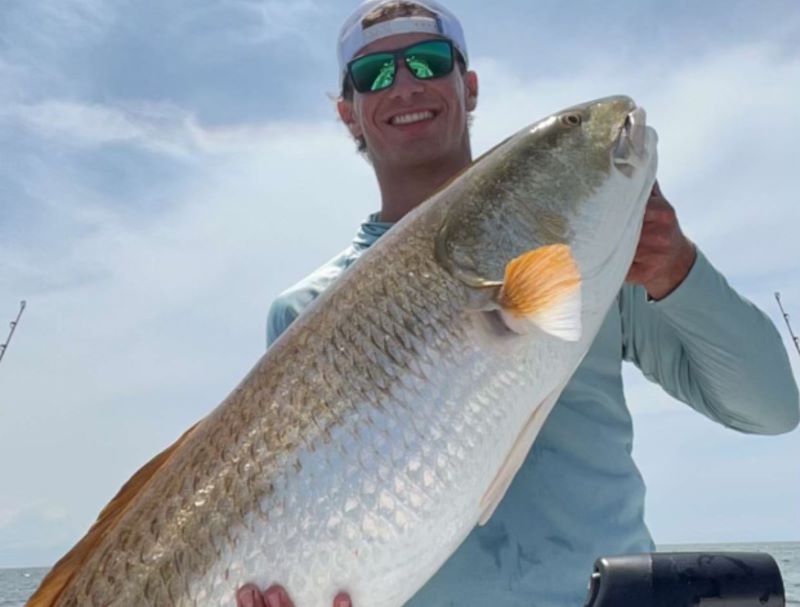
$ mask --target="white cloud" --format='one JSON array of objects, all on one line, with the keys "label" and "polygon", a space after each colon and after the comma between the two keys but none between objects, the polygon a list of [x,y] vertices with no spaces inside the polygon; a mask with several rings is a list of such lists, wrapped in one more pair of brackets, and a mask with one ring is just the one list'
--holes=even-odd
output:
[{"label": "white cloud", "polygon": [[46,101],[28,104],[10,104],[0,109],[0,124],[31,129],[44,138],[58,138],[63,146],[82,146],[91,147],[114,143],[121,143],[139,146],[154,152],[186,158],[199,143],[194,139],[195,127],[191,116],[173,107],[153,104],[124,107],[82,103],[52,99]]},{"label": "white cloud", "polygon": [[98,148],[110,144],[122,144],[187,161],[205,154],[258,153],[257,147],[267,141],[281,139],[281,145],[296,150],[306,149],[310,144],[303,137],[313,137],[319,133],[318,127],[299,122],[245,123],[210,127],[200,124],[194,114],[168,103],[120,103],[114,104],[84,103],[60,99],[51,99],[33,103],[8,103],[0,107],[0,127],[25,129],[46,140],[57,139],[56,143],[65,147]]},{"label": "white cloud", "polygon": [[5,509],[0,511],[0,529],[7,526],[18,516],[19,510]]},{"label": "white cloud", "polygon": [[279,0],[240,0],[239,4],[259,15],[262,28],[261,32],[260,41],[275,39],[290,34],[297,36],[304,37],[304,24],[308,22],[310,17],[319,15],[322,9],[322,3],[315,0],[299,0],[289,3]]},{"label": "white cloud", "polygon": [[59,506],[45,503],[44,501],[39,500],[13,509],[0,510],[0,530],[10,527],[13,522],[26,515],[34,512],[43,520],[49,522],[57,522],[63,520],[66,516],[65,510]]},{"label": "white cloud", "polygon": [[[313,0],[295,0],[291,2],[280,0],[218,0],[201,4],[193,2],[184,2],[170,11],[171,22],[168,26],[170,30],[190,44],[193,52],[203,55],[222,49],[230,50],[243,45],[253,46],[261,45],[283,39],[294,39],[296,44],[315,45],[319,43],[310,32],[308,25],[328,8],[326,4]],[[205,39],[210,35],[212,40]]]},{"label": "white cloud", "polygon": [[103,0],[75,0],[28,2],[24,0],[5,0],[2,9],[2,52],[4,56],[0,59],[0,101],[26,101],[57,90],[70,93],[82,88],[83,83],[76,81],[74,73],[66,73],[73,65],[61,63],[77,50],[85,50],[101,42],[117,18],[117,4]]},{"label": "white cloud", "polygon": [[31,78],[29,71],[23,67],[0,55],[0,104],[17,102],[22,98]]},{"label": "white cloud", "polygon": [[45,0],[37,3],[17,2],[10,2],[6,15],[7,34],[11,34],[15,40],[23,40],[28,44],[45,46],[51,49],[60,49],[63,53],[66,45],[83,44],[101,37],[115,19],[114,4],[103,0]]}]

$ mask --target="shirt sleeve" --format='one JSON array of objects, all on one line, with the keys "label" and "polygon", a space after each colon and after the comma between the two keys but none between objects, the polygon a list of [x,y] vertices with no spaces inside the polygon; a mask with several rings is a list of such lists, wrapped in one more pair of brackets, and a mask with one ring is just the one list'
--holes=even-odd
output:
[{"label": "shirt sleeve", "polygon": [[278,297],[271,305],[267,317],[266,337],[267,339],[267,348],[285,331],[298,316],[302,308],[298,309],[288,297]]},{"label": "shirt sleeve", "polygon": [[648,301],[643,286],[624,285],[620,298],[623,338],[623,357],[637,365],[647,378],[658,383],[672,396],[721,424],[747,433],[776,434],[790,431],[797,426],[800,409],[798,391],[780,335],[770,319],[754,305],[736,293],[699,250],[696,261],[689,274],[678,288],[662,300]]},{"label": "shirt sleeve", "polygon": [[274,300],[268,310],[266,332],[268,348],[327,287],[331,285],[358,256],[358,252],[351,246],[295,285],[282,293]]}]

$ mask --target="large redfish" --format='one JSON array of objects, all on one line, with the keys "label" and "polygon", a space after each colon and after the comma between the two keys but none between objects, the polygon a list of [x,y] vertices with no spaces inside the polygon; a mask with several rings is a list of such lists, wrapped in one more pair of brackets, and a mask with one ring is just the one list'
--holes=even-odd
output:
[{"label": "large redfish", "polygon": [[307,310],[268,351],[232,394],[177,442],[141,469],[109,504],[88,534],[52,569],[28,606],[232,606],[236,589],[246,582],[285,584],[299,607],[328,607],[339,590],[349,591],[356,605],[372,607],[400,606],[428,580],[478,523],[488,519],[505,492],[559,394],[586,353],[629,269],[656,169],[656,134],[644,124],[644,112],[626,97],[613,97],[575,106],[541,120],[500,144],[397,224]]}]

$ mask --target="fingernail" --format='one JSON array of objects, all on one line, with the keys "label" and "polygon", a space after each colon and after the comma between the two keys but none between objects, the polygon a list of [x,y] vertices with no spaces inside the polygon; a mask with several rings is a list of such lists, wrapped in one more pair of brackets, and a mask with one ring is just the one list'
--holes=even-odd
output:
[{"label": "fingernail", "polygon": [[334,600],[334,607],[352,607],[352,604],[348,595],[344,593],[339,593]]},{"label": "fingernail", "polygon": [[282,607],[283,603],[281,596],[280,589],[269,589],[266,595],[267,603],[269,607]]},{"label": "fingernail", "polygon": [[252,588],[243,588],[238,592],[237,597],[237,601],[238,607],[255,607],[256,603],[256,590]]}]

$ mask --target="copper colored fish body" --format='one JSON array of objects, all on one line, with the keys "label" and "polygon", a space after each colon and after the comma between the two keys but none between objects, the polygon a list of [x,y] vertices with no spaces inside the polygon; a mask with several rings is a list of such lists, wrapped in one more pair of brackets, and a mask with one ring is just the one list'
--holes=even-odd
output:
[{"label": "copper colored fish body", "polygon": [[233,605],[236,588],[247,582],[286,585],[298,607],[328,607],[339,590],[349,591],[356,605],[383,607],[402,605],[431,577],[476,524],[490,518],[560,392],[587,351],[630,266],[656,167],[656,133],[644,125],[644,113],[628,98],[616,96],[561,111],[523,130],[479,159],[450,184],[403,219],[375,244],[286,331],[224,402],[130,480],[80,543],[57,564],[28,606],[140,606]]}]

